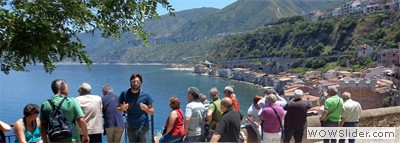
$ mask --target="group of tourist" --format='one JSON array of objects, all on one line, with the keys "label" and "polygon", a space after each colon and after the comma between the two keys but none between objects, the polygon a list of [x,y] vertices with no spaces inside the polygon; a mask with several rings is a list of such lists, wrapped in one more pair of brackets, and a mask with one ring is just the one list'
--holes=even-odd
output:
[{"label": "group of tourist", "polygon": [[[307,111],[312,107],[307,101],[303,100],[303,91],[299,89],[295,90],[292,99],[288,102],[283,98],[277,94],[275,90],[271,88],[266,88],[264,97],[257,95],[253,98],[253,103],[248,110],[248,114],[247,119],[257,134],[259,142],[281,142],[288,143],[293,136],[295,143],[302,142],[304,129],[307,127]],[[349,92],[344,92],[340,98],[338,95],[338,90],[333,87],[328,87],[327,93],[329,97],[322,105],[324,105],[324,110],[320,118],[321,126],[326,127],[357,127],[362,109],[360,104],[356,101],[351,100],[351,96]],[[334,139],[330,140],[325,139],[323,143],[332,142],[337,142]],[[349,139],[349,143],[354,143],[355,139]],[[345,142],[345,139],[339,139],[340,143]]]},{"label": "group of tourist", "polygon": [[[130,88],[125,91],[121,92],[120,96],[114,95],[112,85],[106,85],[102,87],[103,96],[91,95],[91,84],[83,83],[78,87],[79,96],[75,98],[68,97],[69,89],[65,80],[57,79],[52,82],[51,86],[54,96],[43,102],[40,108],[34,104],[27,104],[23,111],[23,118],[17,120],[14,124],[14,132],[17,137],[17,142],[102,142],[102,134],[106,134],[109,142],[121,142],[124,134],[123,112],[127,117],[127,135],[130,142],[147,142],[146,137],[149,131],[149,115],[154,115],[153,101],[152,97],[140,88],[144,78],[139,74],[132,74],[130,78]],[[171,97],[169,101],[170,113],[166,121],[165,127],[159,142],[239,142],[241,123],[243,116],[239,111],[240,107],[232,86],[226,86],[223,91],[224,97],[220,99],[219,90],[214,87],[209,90],[209,99],[195,87],[189,87],[187,91],[187,104],[184,113],[181,109],[181,101],[176,97]],[[253,104],[249,108],[247,112],[247,120],[256,133],[259,142],[289,142],[293,136],[296,142],[301,142],[306,125],[307,111],[312,107],[308,102],[302,99],[304,94],[302,90],[296,89],[292,98],[289,103],[272,88],[265,88],[264,96],[256,95],[253,100]],[[349,92],[344,92],[341,97],[337,96],[338,91],[334,88],[328,88],[327,92],[329,97],[324,103],[324,110],[320,118],[323,127],[356,127],[362,110],[359,103],[352,100]],[[72,122],[74,126],[71,136],[57,140],[50,138],[49,133],[54,129],[49,128],[53,111],[58,109],[62,111],[68,121]],[[11,130],[8,125],[0,121],[1,132]],[[0,139],[4,140],[4,133]]]}]

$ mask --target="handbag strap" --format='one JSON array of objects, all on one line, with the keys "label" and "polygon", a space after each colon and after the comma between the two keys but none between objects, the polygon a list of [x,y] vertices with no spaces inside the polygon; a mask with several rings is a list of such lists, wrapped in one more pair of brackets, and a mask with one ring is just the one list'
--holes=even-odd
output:
[{"label": "handbag strap", "polygon": [[104,111],[106,111],[110,105],[113,100],[114,100],[116,96],[113,96],[110,101],[107,102],[107,104],[104,104],[107,106],[104,106]]},{"label": "handbag strap", "polygon": [[[337,108],[340,102],[340,100],[339,100],[336,107],[333,111],[328,113],[326,116],[327,118],[327,116],[335,111],[336,111]],[[337,96],[337,95],[336,94],[336,96]]]},{"label": "handbag strap", "polygon": [[[130,108],[135,104],[136,104],[138,99],[140,95],[141,90],[140,92],[139,90],[138,96],[134,96],[133,98],[134,98],[132,103],[134,104],[130,104],[128,108]],[[130,88],[125,92],[124,93],[124,99],[126,102],[126,98],[127,94],[131,88]]]},{"label": "handbag strap", "polygon": [[277,117],[277,118],[279,121],[281,129],[283,129],[283,128],[282,124],[281,119],[276,110],[271,106],[271,107],[274,111]]}]

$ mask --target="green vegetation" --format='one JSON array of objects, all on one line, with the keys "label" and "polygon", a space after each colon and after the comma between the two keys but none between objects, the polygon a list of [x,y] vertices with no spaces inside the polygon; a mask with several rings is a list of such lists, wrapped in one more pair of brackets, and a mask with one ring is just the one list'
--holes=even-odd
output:
[{"label": "green vegetation", "polygon": [[[358,46],[364,44],[368,44],[373,47],[375,51],[381,48],[396,48],[400,41],[400,18],[399,14],[387,14],[377,13],[368,15],[362,18],[356,18],[356,14],[341,18],[334,18],[324,19],[320,21],[311,21],[297,16],[292,18],[286,18],[281,20],[280,24],[255,29],[247,33],[231,34],[224,36],[215,36],[194,41],[175,43],[169,43],[154,45],[150,44],[150,48],[131,45],[127,42],[120,42],[122,47],[127,46],[133,48],[115,48],[111,47],[105,48],[104,53],[98,52],[92,56],[96,61],[103,62],[108,62],[112,57],[114,62],[182,62],[193,63],[200,60],[208,60],[215,63],[219,63],[225,60],[248,59],[271,57],[285,57],[300,58],[305,59],[299,61],[292,65],[292,70],[302,73],[311,70],[317,70],[326,71],[332,68],[338,68],[351,71],[358,71],[364,68],[376,66],[376,56],[365,58],[356,58]],[[100,46],[116,45],[112,42],[98,42]],[[274,65],[271,63],[259,62],[257,61],[252,64],[257,64]],[[328,57],[321,59],[315,58],[316,57],[323,56]],[[340,55],[344,57],[336,57]]]},{"label": "green vegetation", "polygon": [[[398,13],[376,13],[366,15],[360,14],[351,15],[344,17],[339,17],[323,19],[319,21],[312,21],[300,16],[288,17],[283,18],[274,22],[265,19],[261,26],[263,27],[253,27],[246,25],[252,31],[242,32],[229,31],[224,35],[214,35],[197,39],[192,41],[180,42],[169,42],[155,45],[150,43],[150,48],[146,48],[128,40],[121,38],[121,42],[117,44],[108,40],[103,41],[99,40],[94,40],[93,44],[88,44],[88,52],[95,61],[100,62],[126,62],[130,63],[135,62],[183,62],[192,63],[201,60],[207,60],[216,63],[226,60],[248,59],[272,57],[302,58],[293,65],[291,70],[302,72],[310,70],[317,70],[326,71],[332,68],[338,68],[351,71],[358,71],[366,67],[372,67],[376,66],[376,56],[365,58],[357,58],[357,50],[359,45],[366,44],[374,47],[375,52],[382,48],[396,48],[400,41],[400,17]],[[171,26],[173,32],[169,33],[172,36],[182,35],[184,30],[194,30],[198,32],[188,32],[194,35],[202,35],[209,32],[195,29],[201,28],[193,25],[192,29],[185,28],[186,22],[191,22],[196,23],[200,19],[203,21],[219,19],[225,19],[222,17],[212,18],[213,15],[232,16],[229,20],[236,17],[239,17],[237,9],[243,10],[243,8],[239,7],[242,1],[238,1],[221,10],[210,9],[209,15],[202,15],[197,13],[208,11],[204,9],[196,9],[185,11],[189,13],[193,19],[188,18],[187,21],[183,21],[184,13],[177,14],[176,20],[171,19],[164,23],[183,22],[178,24],[182,29]],[[221,33],[214,27],[226,28],[233,23],[240,23],[240,19],[226,25],[212,23],[204,30],[213,29],[214,34]],[[285,1],[276,1],[272,0],[265,6],[274,5],[285,5]],[[253,64],[261,64],[274,66],[272,62],[254,61]],[[244,27],[236,24],[236,30]],[[123,35],[129,39],[133,35]],[[164,31],[165,35],[168,39],[168,32]],[[159,35],[155,34],[155,37],[161,37],[164,35]],[[338,0],[338,4],[346,1]],[[229,13],[222,13],[221,11],[229,11]],[[154,26],[148,26],[154,29],[158,29]],[[173,34],[180,31],[183,32],[180,34]],[[92,47],[94,44],[98,49]],[[249,2],[248,5],[256,2]],[[248,13],[244,11],[241,13]],[[259,5],[263,3],[257,3]]]},{"label": "green vegetation", "polygon": [[121,32],[132,32],[141,36],[143,41],[147,41],[147,32],[143,30],[144,21],[148,19],[154,19],[160,16],[157,13],[156,8],[160,5],[168,10],[172,15],[174,10],[167,0],[159,0],[155,1],[151,0],[122,1],[106,0],[89,0],[91,1],[78,0],[42,1],[44,0],[2,0],[0,3],[0,40],[0,51],[1,71],[8,74],[10,70],[21,71],[25,71],[25,65],[30,64],[43,63],[46,72],[50,72],[55,69],[54,62],[59,62],[68,59],[75,61],[84,62],[90,66],[91,62],[77,34],[83,32],[92,33],[96,30],[101,30],[101,37],[107,38],[111,37],[118,38]]},{"label": "green vegetation", "polygon": [[278,25],[266,24],[270,26],[247,33],[235,35],[230,35],[218,43],[218,48],[211,57],[220,57],[224,60],[275,57],[283,57],[300,58],[326,56],[336,56],[341,55],[345,56],[338,59],[326,58],[321,59],[315,58],[299,61],[292,65],[293,69],[300,72],[317,69],[325,71],[331,68],[339,68],[346,69],[350,71],[358,71],[366,67],[372,67],[376,66],[376,58],[357,58],[357,46],[364,44],[368,44],[374,47],[375,51],[382,48],[395,48],[399,45],[400,29],[400,15],[395,13],[391,14],[377,13],[375,14],[370,14],[362,18],[355,18],[360,15],[352,15],[341,18],[334,18],[324,19],[320,21],[315,21],[305,20],[298,17],[288,18],[278,21]]},{"label": "green vegetation", "polygon": [[212,36],[218,34],[225,33],[244,32],[255,28],[262,27],[265,23],[277,20],[284,17],[288,17],[303,14],[303,12],[308,12],[312,10],[323,8],[327,2],[318,0],[250,0],[239,0],[224,8],[219,11],[206,15],[182,25],[179,31],[175,31],[172,35],[179,36]]}]

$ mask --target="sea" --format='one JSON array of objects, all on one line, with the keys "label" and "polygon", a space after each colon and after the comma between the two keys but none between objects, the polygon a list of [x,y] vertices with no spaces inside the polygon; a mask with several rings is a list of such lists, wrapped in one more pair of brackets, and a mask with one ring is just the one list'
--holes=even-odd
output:
[{"label": "sea", "polygon": [[[247,110],[251,104],[254,96],[262,93],[259,87],[246,83],[218,78],[214,78],[196,75],[189,71],[175,70],[166,70],[167,65],[119,65],[108,64],[104,65],[92,65],[90,69],[85,65],[57,65],[55,70],[51,74],[44,71],[43,66],[27,66],[28,72],[20,72],[12,71],[7,75],[0,72],[0,120],[9,124],[13,124],[18,119],[23,117],[23,109],[26,104],[31,103],[36,104],[40,106],[42,102],[52,97],[51,82],[55,79],[65,79],[69,86],[69,97],[75,97],[79,96],[77,91],[80,84],[87,82],[93,87],[91,93],[99,96],[103,96],[101,90],[102,86],[106,84],[112,85],[114,89],[114,94],[119,96],[121,92],[127,90],[130,84],[129,77],[134,73],[140,73],[143,77],[142,90],[148,92],[154,101],[153,105],[155,109],[155,119],[154,124],[155,132],[161,132],[165,124],[167,118],[171,110],[168,105],[169,98],[174,96],[179,98],[181,102],[181,109],[184,110],[188,102],[187,97],[187,91],[188,87],[197,87],[204,94],[208,95],[209,91],[212,87],[217,87],[220,92],[220,99],[224,96],[222,92],[225,86],[233,85],[235,94],[239,102],[241,114],[247,115]],[[9,132],[5,135],[12,135],[14,132]],[[208,100],[212,100],[207,96]]]}]

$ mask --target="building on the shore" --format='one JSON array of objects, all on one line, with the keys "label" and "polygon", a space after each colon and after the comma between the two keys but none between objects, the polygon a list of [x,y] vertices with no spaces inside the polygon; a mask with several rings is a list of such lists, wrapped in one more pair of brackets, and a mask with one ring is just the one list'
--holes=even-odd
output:
[{"label": "building on the shore", "polygon": [[209,70],[209,68],[202,64],[197,64],[199,65],[196,65],[194,69],[194,73],[199,74],[204,74],[208,72]]},{"label": "building on the shore", "polygon": [[229,69],[220,69],[218,70],[219,72],[220,77],[224,78],[229,79],[233,77],[232,71]]},{"label": "building on the shore", "polygon": [[208,75],[214,77],[220,77],[220,73],[219,69],[215,68],[213,68],[209,71]]},{"label": "building on the shore", "polygon": [[202,63],[196,65],[194,69],[194,73],[199,74],[208,74],[208,72],[212,69],[214,64],[207,61],[203,62],[200,62]]}]

